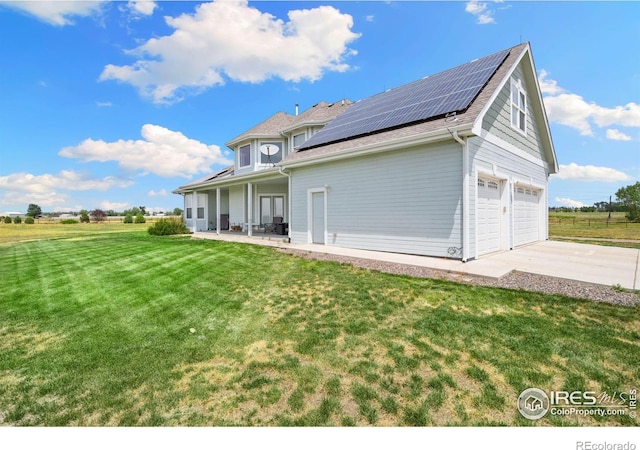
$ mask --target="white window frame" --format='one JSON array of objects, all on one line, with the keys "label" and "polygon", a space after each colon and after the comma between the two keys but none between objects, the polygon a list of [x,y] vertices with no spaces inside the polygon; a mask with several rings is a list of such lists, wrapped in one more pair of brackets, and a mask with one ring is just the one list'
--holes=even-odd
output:
[{"label": "white window frame", "polygon": [[[307,140],[306,137],[306,132],[301,132],[303,133],[299,133],[292,136],[292,145],[293,151],[295,151]],[[303,143],[297,146],[295,144],[296,137],[298,137],[299,136],[303,136]]]},{"label": "white window frame", "polygon": [[[241,146],[238,149],[238,165],[240,168],[249,167],[251,166],[251,146],[252,145],[249,144]],[[243,158],[242,157],[242,153],[243,149],[245,149],[248,148],[249,156],[249,163],[244,165],[242,163]]]},{"label": "white window frame", "polygon": [[[511,127],[515,129],[523,135],[527,135],[527,95],[521,79],[511,79],[509,101],[510,107],[510,121]],[[517,102],[513,100],[516,93]]]}]

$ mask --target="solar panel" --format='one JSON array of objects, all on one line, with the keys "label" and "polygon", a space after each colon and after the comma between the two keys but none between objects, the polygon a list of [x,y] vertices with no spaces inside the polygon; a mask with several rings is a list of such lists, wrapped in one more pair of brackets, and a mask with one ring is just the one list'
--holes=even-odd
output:
[{"label": "solar panel", "polygon": [[365,99],[356,103],[314,135],[300,147],[301,151],[322,145],[358,137],[443,116],[449,113],[462,111],[469,107],[478,94],[509,54],[510,50],[505,50],[459,66]]}]

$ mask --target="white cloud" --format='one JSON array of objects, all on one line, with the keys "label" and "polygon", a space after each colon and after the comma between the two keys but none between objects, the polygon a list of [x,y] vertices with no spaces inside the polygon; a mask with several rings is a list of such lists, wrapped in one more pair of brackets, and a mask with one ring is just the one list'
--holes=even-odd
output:
[{"label": "white cloud", "polygon": [[61,156],[80,159],[84,161],[116,161],[121,167],[131,170],[138,170],[164,177],[174,177],[178,176],[188,178],[194,174],[211,171],[210,165],[219,164],[227,165],[233,163],[223,155],[219,145],[207,145],[195,140],[188,138],[181,133],[157,125],[145,124],[140,132],[145,140],[120,140],[110,143],[100,140],[87,139],[77,146],[64,148],[59,152]]},{"label": "white cloud", "polygon": [[567,165],[559,165],[559,172],[552,177],[566,180],[585,181],[614,182],[630,180],[630,176],[622,172],[612,168],[589,165],[581,166],[575,163],[571,163]]},{"label": "white cloud", "polygon": [[153,197],[156,196],[167,196],[168,194],[169,193],[165,190],[167,189],[161,189],[160,191],[150,190],[148,193],[148,195]]},{"label": "white cloud", "polygon": [[99,107],[111,107],[112,105],[112,103],[110,102],[96,102],[96,105]]},{"label": "white cloud", "polygon": [[130,0],[127,5],[130,11],[135,15],[142,15],[147,16],[152,15],[157,5],[155,1],[141,0]]},{"label": "white cloud", "polygon": [[614,140],[625,141],[629,141],[633,139],[631,137],[616,129],[607,129],[606,134],[607,139]]},{"label": "white cloud", "polygon": [[539,75],[538,80],[541,92],[544,96],[545,94],[552,95],[557,95],[565,92],[564,90],[558,86],[557,81],[549,79],[547,79],[548,73],[546,70],[542,69]]},{"label": "white cloud", "polygon": [[100,209],[106,210],[107,211],[111,210],[116,211],[122,211],[128,208],[129,204],[125,202],[118,202],[104,201],[99,204]]},{"label": "white cloud", "polygon": [[466,3],[465,7],[465,11],[475,16],[476,16],[476,23],[481,24],[492,24],[496,23],[494,17],[493,18],[494,12],[492,9],[488,9],[488,3],[479,1],[473,0]]},{"label": "white cloud", "polygon": [[[582,97],[576,94],[568,93],[558,85],[556,81],[547,79],[548,72],[541,70],[539,80],[542,93],[547,95],[543,99],[548,117],[550,121],[562,124],[578,130],[584,136],[594,136],[593,127],[594,125],[600,128],[616,125],[626,127],[640,127],[640,104],[632,102],[622,106],[604,107],[592,102],[588,102]],[[616,139],[610,136],[611,132],[607,132],[607,138]]]},{"label": "white cloud", "polygon": [[101,7],[105,0],[89,1],[70,1],[60,0],[38,1],[22,1],[0,0],[0,3],[26,12],[49,24],[60,26],[74,24],[70,17],[77,16],[87,16],[101,12]]},{"label": "white cloud", "polygon": [[374,15],[367,15],[365,18],[366,21],[369,22],[373,22],[375,18]]},{"label": "white cloud", "polygon": [[556,197],[555,200],[558,203],[562,204],[562,205],[576,208],[580,208],[587,205],[579,201],[573,200],[569,198],[560,197]]},{"label": "white cloud", "polygon": [[74,171],[64,170],[56,175],[50,174],[36,175],[22,172],[0,177],[0,191],[4,191],[4,195],[0,199],[0,203],[12,204],[29,203],[34,203],[44,206],[50,206],[66,203],[70,200],[68,195],[58,191],[62,190],[77,191],[97,190],[104,191],[115,187],[126,188],[133,183],[129,180],[125,180],[112,177],[107,177],[100,179],[86,177]]},{"label": "white cloud", "polygon": [[135,86],[143,96],[149,97],[156,103],[171,103],[179,100],[187,92],[196,93],[213,86],[225,84],[225,76],[235,81],[257,83],[273,77],[278,77],[286,81],[298,82],[304,79],[312,81],[320,79],[325,71],[345,72],[349,67],[344,58],[357,53],[346,46],[360,36],[352,31],[353,18],[330,6],[290,11],[287,22],[249,6],[247,0],[220,0],[199,5],[194,13],[165,18],[166,23],[176,31],[170,35],[152,39],[127,53],[138,58],[132,65],[106,65],[99,80],[115,80]]}]

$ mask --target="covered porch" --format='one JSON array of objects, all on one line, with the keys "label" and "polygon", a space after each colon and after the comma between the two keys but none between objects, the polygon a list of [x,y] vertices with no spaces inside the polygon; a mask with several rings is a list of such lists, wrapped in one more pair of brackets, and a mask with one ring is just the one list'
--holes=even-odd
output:
[{"label": "covered porch", "polygon": [[289,178],[278,173],[260,177],[254,177],[243,183],[217,183],[210,186],[203,187],[184,194],[184,214],[186,226],[193,232],[214,232],[218,234],[229,233],[250,237],[254,235],[263,236],[267,234],[283,238],[288,236],[288,227],[290,212]]}]

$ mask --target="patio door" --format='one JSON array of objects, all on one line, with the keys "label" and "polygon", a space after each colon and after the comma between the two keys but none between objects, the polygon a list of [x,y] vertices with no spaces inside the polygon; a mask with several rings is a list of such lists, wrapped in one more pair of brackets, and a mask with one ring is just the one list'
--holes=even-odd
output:
[{"label": "patio door", "polygon": [[282,217],[284,222],[284,196],[260,196],[260,220],[261,224],[268,224],[272,223],[274,217]]}]

